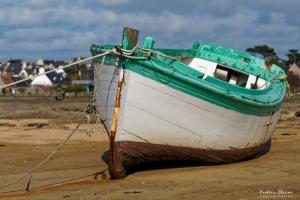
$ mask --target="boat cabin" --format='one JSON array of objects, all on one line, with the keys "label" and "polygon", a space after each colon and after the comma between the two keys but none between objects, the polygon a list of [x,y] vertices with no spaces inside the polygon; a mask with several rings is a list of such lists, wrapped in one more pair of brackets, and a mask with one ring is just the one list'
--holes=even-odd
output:
[{"label": "boat cabin", "polygon": [[208,76],[210,76],[237,86],[249,89],[256,89],[260,90],[266,88],[269,84],[269,82],[261,78],[251,74],[248,74],[244,72],[225,65],[210,61],[199,58],[185,57],[181,57],[181,61],[190,67],[194,69],[203,73],[204,73],[204,75],[203,79],[204,79]]}]

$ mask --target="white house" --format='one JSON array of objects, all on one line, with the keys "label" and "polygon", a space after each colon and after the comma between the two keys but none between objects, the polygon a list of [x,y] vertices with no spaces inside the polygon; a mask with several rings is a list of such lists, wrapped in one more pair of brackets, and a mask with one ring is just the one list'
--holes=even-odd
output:
[{"label": "white house", "polygon": [[46,75],[42,73],[45,73],[45,68],[43,67],[39,67],[39,73],[37,74],[42,74],[44,75],[41,75],[33,79],[33,81],[31,83],[32,86],[51,86],[53,85],[51,81],[50,80],[47,75]]}]

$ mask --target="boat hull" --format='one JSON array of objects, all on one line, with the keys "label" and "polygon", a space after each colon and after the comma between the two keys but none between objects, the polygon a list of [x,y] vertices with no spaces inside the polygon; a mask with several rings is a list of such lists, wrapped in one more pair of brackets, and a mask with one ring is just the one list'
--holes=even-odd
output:
[{"label": "boat hull", "polygon": [[240,149],[228,149],[224,150],[206,149],[186,147],[165,145],[161,144],[154,144],[142,142],[125,141],[121,141],[115,142],[115,148],[118,155],[121,159],[121,164],[126,168],[135,165],[146,163],[156,162],[173,161],[202,161],[214,163],[228,163],[246,159],[268,152],[272,143],[270,139],[263,144],[253,147],[246,148]]},{"label": "boat hull", "polygon": [[[118,114],[117,126],[114,141],[111,141],[110,153],[112,156],[110,160],[109,168],[110,172],[114,178],[120,178],[126,175],[126,169],[131,166],[142,163],[156,161],[179,160],[219,162],[232,162],[248,158],[257,154],[260,150],[265,149],[270,145],[270,139],[278,120],[280,111],[278,111],[268,116],[259,116],[242,113],[217,105],[208,102],[202,99],[197,98],[182,91],[169,87],[167,82],[163,81],[156,81],[126,69],[122,86],[120,110]],[[102,78],[100,82],[97,94],[97,104],[106,128],[110,130],[113,122],[115,99],[117,89],[120,78],[120,69],[109,65],[104,65]]]}]

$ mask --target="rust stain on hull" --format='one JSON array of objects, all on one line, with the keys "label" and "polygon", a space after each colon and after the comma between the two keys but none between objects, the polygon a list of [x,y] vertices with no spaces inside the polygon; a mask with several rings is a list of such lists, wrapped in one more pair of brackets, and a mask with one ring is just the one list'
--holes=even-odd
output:
[{"label": "rust stain on hull", "polygon": [[264,144],[253,147],[247,147],[243,149],[237,149],[237,148],[225,150],[204,149],[200,149],[187,147],[183,147],[164,145],[155,144],[140,142],[125,141],[119,142],[115,142],[114,146],[115,156],[118,160],[119,167],[115,166],[117,168],[109,168],[111,174],[118,174],[118,176],[113,178],[122,178],[126,176],[126,168],[128,169],[132,166],[145,163],[157,162],[166,161],[205,161],[215,163],[224,163],[235,162],[241,160],[247,159],[253,157],[257,155],[263,154],[269,151],[271,144],[271,139]]},{"label": "rust stain on hull", "polygon": [[117,147],[115,141],[116,134],[118,121],[118,117],[120,109],[121,104],[122,84],[123,84],[124,74],[122,70],[121,78],[118,83],[118,86],[115,99],[115,104],[112,122],[111,131],[110,141],[109,158],[109,171],[112,178],[118,178],[126,176],[125,170],[121,162]]}]

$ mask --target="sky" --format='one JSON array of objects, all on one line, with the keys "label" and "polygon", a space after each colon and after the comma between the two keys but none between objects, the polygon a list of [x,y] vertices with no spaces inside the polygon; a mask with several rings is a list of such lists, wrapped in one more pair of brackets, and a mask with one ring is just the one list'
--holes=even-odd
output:
[{"label": "sky", "polygon": [[135,28],[140,30],[139,44],[142,45],[145,36],[152,36],[156,39],[155,47],[182,48],[190,48],[193,41],[198,41],[202,44],[216,44],[244,51],[246,48],[262,44],[266,44],[274,48],[282,59],[289,49],[300,49],[300,0],[188,0],[58,0],[0,0],[0,60],[5,60],[11,58],[26,58],[32,61],[39,58],[56,59],[68,59],[73,57],[90,55],[89,49],[92,44],[120,44],[122,32],[124,26]]}]

